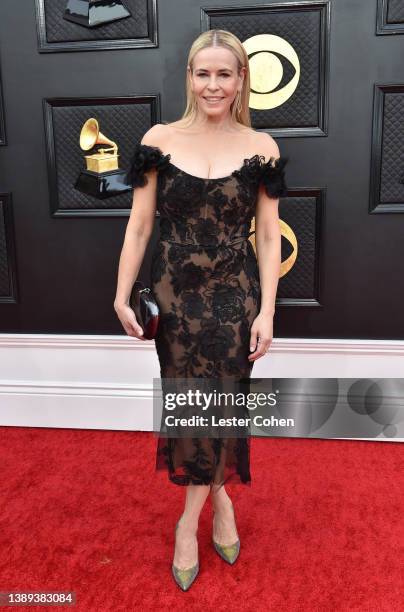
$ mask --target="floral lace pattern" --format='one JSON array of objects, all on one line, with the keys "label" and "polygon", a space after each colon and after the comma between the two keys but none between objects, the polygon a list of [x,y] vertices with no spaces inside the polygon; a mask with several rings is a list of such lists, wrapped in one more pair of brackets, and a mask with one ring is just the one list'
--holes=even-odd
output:
[{"label": "floral lace pattern", "polygon": [[[265,162],[264,156],[256,155],[244,161],[243,166],[227,177],[207,179],[189,174],[172,164],[169,155],[164,155],[159,148],[137,143],[127,177],[133,188],[147,184],[146,172],[154,167],[158,170],[157,185],[157,209],[160,214],[160,238],[152,253],[150,285],[160,309],[160,322],[155,341],[160,367],[161,378],[229,378],[246,381],[251,377],[253,364],[248,361],[251,325],[259,312],[261,299],[258,264],[249,235],[260,183],[271,197],[280,197],[287,194],[284,169],[288,159],[282,157]],[[170,438],[159,436],[157,446],[156,469],[166,470],[171,481],[176,484],[223,484],[231,481],[250,485],[250,438]]]},{"label": "floral lace pattern", "polygon": [[[287,195],[287,187],[285,177],[285,167],[289,159],[288,157],[270,158],[266,163],[263,155],[256,154],[250,158],[245,158],[241,167],[233,171],[231,175],[222,179],[212,179],[193,176],[188,174],[191,178],[202,180],[223,180],[235,176],[246,182],[263,182],[267,193],[271,197],[282,197]],[[135,146],[134,150],[130,163],[130,168],[126,177],[127,183],[134,187],[147,185],[147,178],[145,173],[154,167],[159,171],[168,168],[169,166],[176,167],[170,162],[171,154],[164,155],[159,147],[154,147],[137,142]],[[176,168],[178,170],[184,174],[188,173]]]}]

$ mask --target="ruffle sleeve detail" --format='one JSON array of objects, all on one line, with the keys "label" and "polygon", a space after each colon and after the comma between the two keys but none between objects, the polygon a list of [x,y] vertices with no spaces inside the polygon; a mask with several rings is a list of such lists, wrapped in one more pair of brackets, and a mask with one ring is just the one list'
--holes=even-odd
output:
[{"label": "ruffle sleeve detail", "polygon": [[166,168],[168,166],[170,159],[170,154],[164,155],[160,148],[158,147],[147,145],[138,142],[135,146],[130,162],[130,168],[126,175],[126,182],[133,187],[141,187],[147,184],[148,180],[145,174],[147,172],[154,167],[159,171]]},{"label": "ruffle sleeve detail", "polygon": [[271,157],[267,163],[262,164],[259,177],[259,181],[263,183],[266,192],[269,197],[276,198],[286,196],[288,188],[286,183],[285,172],[285,167],[289,159],[288,157],[281,157],[277,158]]}]

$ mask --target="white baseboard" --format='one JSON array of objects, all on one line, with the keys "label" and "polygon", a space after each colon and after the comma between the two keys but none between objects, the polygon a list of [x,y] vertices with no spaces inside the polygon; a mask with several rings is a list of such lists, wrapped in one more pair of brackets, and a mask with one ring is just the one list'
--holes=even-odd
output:
[{"label": "white baseboard", "polygon": [[[43,427],[153,431],[153,378],[159,378],[160,370],[154,341],[143,341],[125,336],[102,336],[30,334],[0,334],[0,425]],[[300,339],[275,338],[268,354],[255,362],[252,377],[306,378],[401,378],[404,370],[404,341],[376,340]]]}]

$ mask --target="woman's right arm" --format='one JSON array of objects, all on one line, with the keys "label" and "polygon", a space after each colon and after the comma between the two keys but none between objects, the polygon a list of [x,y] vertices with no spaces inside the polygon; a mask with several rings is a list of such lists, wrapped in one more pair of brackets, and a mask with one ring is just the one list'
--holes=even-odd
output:
[{"label": "woman's right arm", "polygon": [[[143,332],[136,319],[135,314],[129,305],[130,294],[134,283],[137,279],[147,246],[153,231],[156,209],[157,169],[152,167],[147,173],[147,184],[141,187],[136,187],[134,191],[131,211],[125,234],[124,241],[119,262],[116,296],[114,302],[114,308],[127,334],[142,339]],[[144,136],[141,143],[155,146],[152,141],[155,141],[151,128]]]}]

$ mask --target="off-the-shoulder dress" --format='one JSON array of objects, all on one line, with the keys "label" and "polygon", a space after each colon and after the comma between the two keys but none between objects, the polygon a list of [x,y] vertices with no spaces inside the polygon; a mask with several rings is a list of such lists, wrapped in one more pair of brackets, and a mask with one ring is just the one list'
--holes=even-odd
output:
[{"label": "off-the-shoulder dress", "polygon": [[[164,154],[159,147],[136,143],[127,177],[134,189],[148,184],[147,172],[152,168],[158,170],[156,204],[160,217],[160,236],[152,255],[150,285],[160,308],[161,317],[155,342],[162,378],[198,378],[246,380],[250,378],[253,365],[248,359],[250,328],[260,309],[260,289],[258,263],[249,235],[251,222],[254,216],[259,186],[261,182],[272,199],[287,195],[285,175],[286,157],[272,158],[266,162],[265,157],[258,154],[244,160],[243,165],[227,176],[218,178],[204,178],[189,174],[172,163],[170,154]],[[157,448],[156,469],[166,470],[171,481],[176,484],[223,484],[229,481],[250,484],[250,437],[230,438],[174,438],[159,436]]]}]

